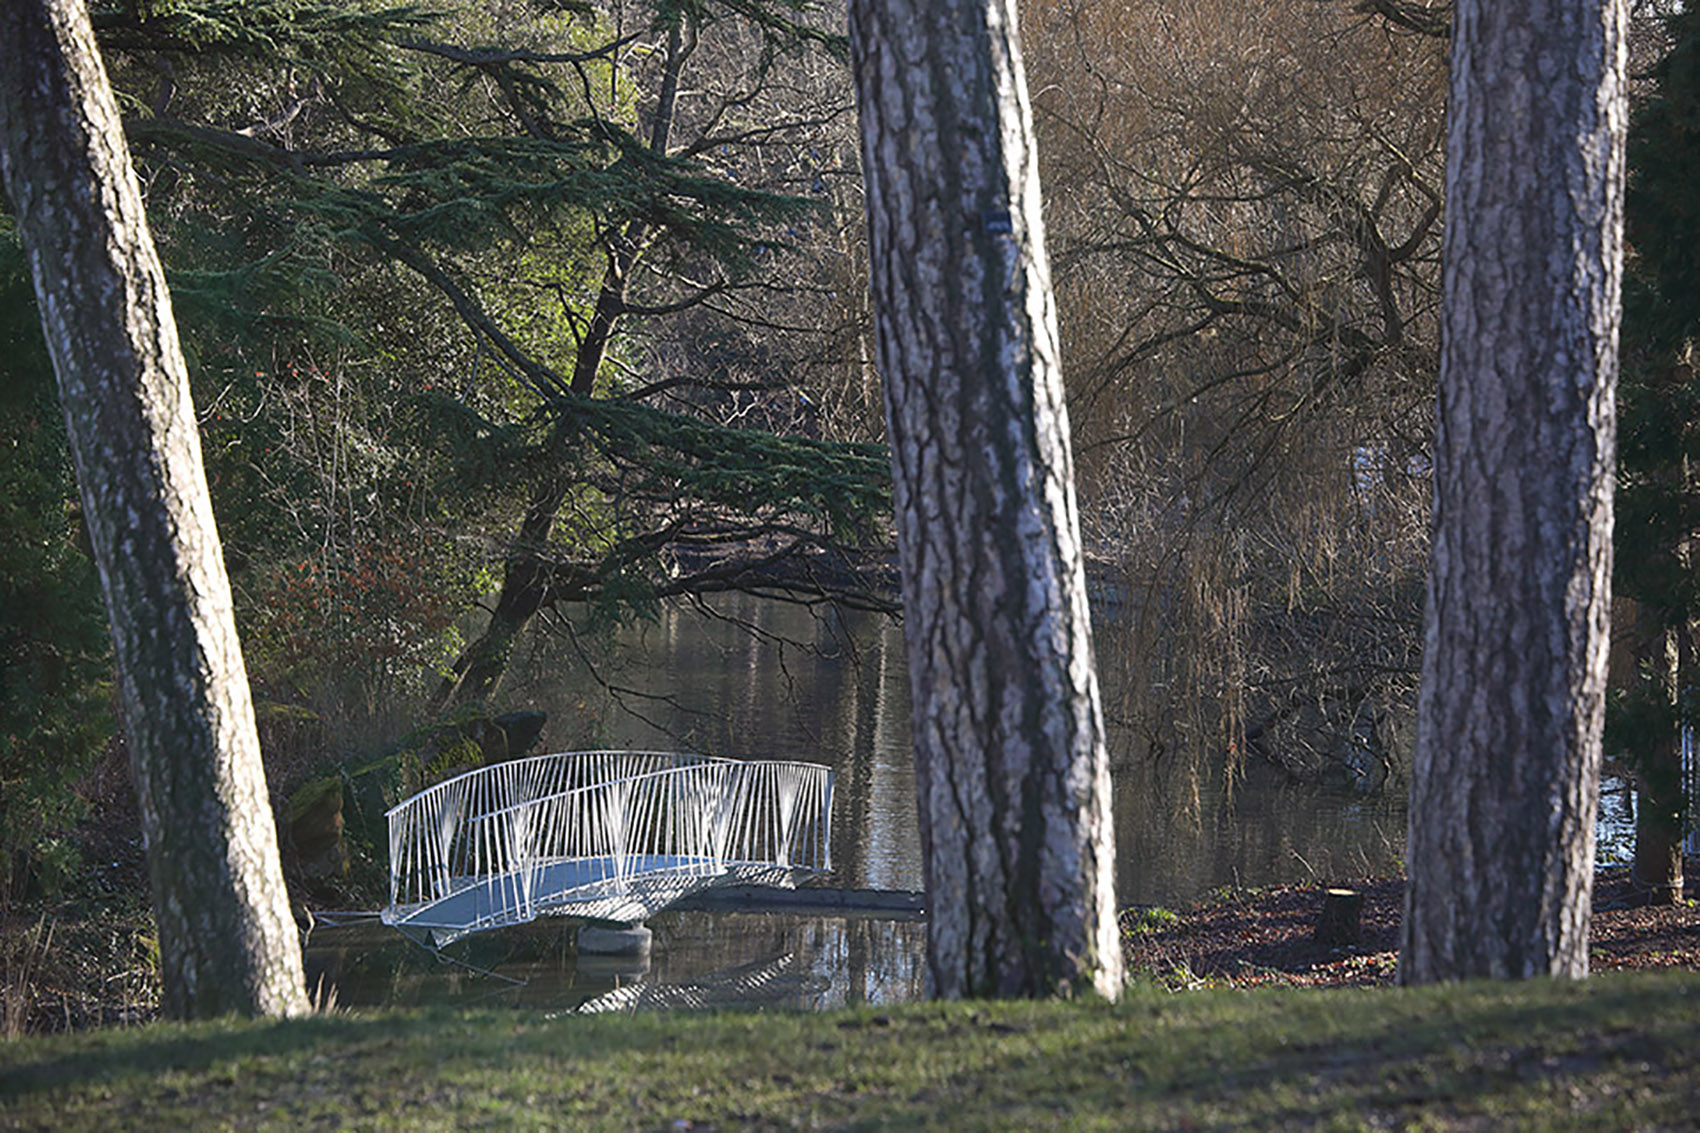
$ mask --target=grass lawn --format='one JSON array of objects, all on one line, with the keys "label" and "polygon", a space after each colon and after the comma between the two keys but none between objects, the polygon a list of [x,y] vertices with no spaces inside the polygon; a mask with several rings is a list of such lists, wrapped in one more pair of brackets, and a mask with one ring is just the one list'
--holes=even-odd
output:
[{"label": "grass lawn", "polygon": [[1601,976],[1587,983],[1481,984],[1422,989],[1218,990],[1179,994],[1137,986],[1119,1003],[929,1004],[818,1015],[737,1013],[543,1017],[514,1011],[345,1013],[290,1023],[163,1025],[0,1042],[0,1129],[588,1128],[674,1130],[754,1126],[1177,1129],[1693,1128],[1700,1123],[1700,974],[1677,972]]}]

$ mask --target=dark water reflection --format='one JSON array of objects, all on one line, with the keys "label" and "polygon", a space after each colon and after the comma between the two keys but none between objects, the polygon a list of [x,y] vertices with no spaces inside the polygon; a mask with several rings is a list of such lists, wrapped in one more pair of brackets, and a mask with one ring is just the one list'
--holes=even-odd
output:
[{"label": "dark water reflection", "polygon": [[579,956],[575,943],[577,923],[554,918],[462,939],[439,956],[376,923],[312,930],[304,956],[309,989],[334,988],[339,1007],[392,1006],[513,1007],[536,1011],[604,1012],[666,1009],[759,1008],[818,1010],[868,1003],[906,1002],[924,996],[924,923],[916,921],[674,911],[652,918],[653,944],[648,958]]},{"label": "dark water reflection", "polygon": [[[901,630],[878,616],[824,612],[736,597],[695,610],[665,610],[657,620],[596,638],[538,634],[518,659],[502,696],[504,707],[535,707],[550,713],[546,749],[648,748],[818,761],[837,769],[832,886],[877,889],[922,889],[909,725],[909,697]],[[309,943],[309,987],[321,972],[344,1004],[508,1004],[539,1010],[618,1010],[729,1006],[809,1009],[911,1000],[924,993],[923,923],[765,914],[676,912],[653,918],[654,948],[648,965],[576,957],[572,924],[553,920],[467,939],[450,954],[524,986],[443,962],[380,927],[315,931]],[[1401,773],[1378,795],[1362,798],[1294,783],[1270,767],[1250,766],[1228,791],[1219,767],[1198,774],[1174,760],[1153,760],[1112,729],[1119,896],[1123,904],[1183,905],[1218,887],[1361,878],[1400,871],[1406,820],[1406,785]],[[1622,854],[1633,831],[1618,795],[1608,793],[1602,808],[1601,862]],[[1100,674],[1110,702],[1123,675],[1109,667]]]},{"label": "dark water reflection", "polygon": [[[900,627],[875,615],[815,611],[740,597],[723,599],[699,610],[665,610],[658,619],[595,642],[540,635],[514,669],[503,701],[550,712],[549,747],[682,748],[738,757],[794,758],[828,763],[838,770],[833,883],[849,888],[922,889],[909,728],[909,693]],[[1125,904],[1181,904],[1219,886],[1358,877],[1397,870],[1404,840],[1406,796],[1401,782],[1367,800],[1292,783],[1270,768],[1253,767],[1227,791],[1221,773],[1152,761],[1125,736],[1112,732],[1120,900]],[[1100,674],[1109,700],[1123,675],[1108,667]]]}]

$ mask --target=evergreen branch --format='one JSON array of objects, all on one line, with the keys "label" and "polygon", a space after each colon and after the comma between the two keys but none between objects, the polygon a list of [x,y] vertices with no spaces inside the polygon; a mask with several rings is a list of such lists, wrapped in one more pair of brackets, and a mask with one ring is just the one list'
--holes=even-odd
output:
[{"label": "evergreen branch", "polygon": [[[201,152],[233,163],[255,165],[304,179],[307,187],[295,205],[352,229],[374,219],[409,240],[470,247],[494,234],[509,240],[518,233],[519,213],[545,219],[564,210],[587,211],[614,227],[638,223],[678,244],[718,259],[735,274],[746,264],[749,248],[758,242],[743,231],[747,225],[785,220],[816,208],[813,201],[726,184],[683,160],[657,155],[634,137],[605,123],[577,122],[583,132],[572,138],[505,137],[444,139],[378,149],[319,152],[291,150],[253,136],[178,119],[137,116],[124,123],[132,144]],[[358,188],[308,180],[311,171],[377,162],[388,169]],[[658,304],[652,314],[682,309]]]},{"label": "evergreen branch", "polygon": [[439,57],[467,66],[483,68],[521,63],[539,65],[562,64],[573,65],[610,58],[645,34],[639,31],[620,37],[598,47],[582,52],[542,52],[526,49],[466,48],[434,41],[415,39],[397,41],[397,47]]},{"label": "evergreen branch", "polygon": [[636,389],[621,394],[620,399],[631,401],[645,401],[676,388],[683,387],[721,391],[771,392],[790,388],[790,382],[784,379],[776,379],[771,381],[723,382],[686,375],[677,375],[646,384]]},{"label": "evergreen branch", "polygon": [[587,443],[574,449],[580,459],[593,452],[627,476],[622,491],[630,496],[648,493],[675,499],[686,497],[706,504],[729,507],[741,514],[788,514],[824,523],[828,532],[862,531],[891,510],[889,457],[883,445],[833,442],[726,426],[628,400],[598,399],[570,396],[553,400],[549,407],[567,434],[578,434]]},{"label": "evergreen branch", "polygon": [[[792,602],[801,600],[830,601],[847,608],[895,616],[903,610],[887,552],[858,556],[821,539],[819,534],[780,523],[753,523],[704,532],[676,528],[623,540],[596,563],[565,559],[539,560],[546,574],[546,608],[566,603],[589,603],[602,606],[647,607],[659,601],[721,593],[742,593]],[[678,565],[702,556],[708,557],[707,565],[680,571]]]},{"label": "evergreen branch", "polygon": [[812,0],[657,0],[654,24],[658,27],[671,27],[680,23],[705,24],[714,22],[718,12],[739,17],[756,27],[782,47],[792,48],[813,45],[839,60],[848,59],[848,42],[845,36],[827,31],[792,16],[801,17],[823,12],[823,7]]},{"label": "evergreen branch", "polygon": [[156,117],[126,117],[123,122],[125,133],[132,146],[139,147],[152,143],[183,142],[197,148],[214,150],[229,157],[259,163],[275,169],[304,173],[306,168],[301,155],[248,134],[199,125],[178,118]]},{"label": "evergreen branch", "polygon": [[270,58],[331,43],[345,50],[348,44],[374,45],[388,40],[401,31],[415,31],[439,23],[440,15],[414,4],[370,8],[312,0],[178,0],[167,5],[130,2],[93,4],[89,15],[103,49],[176,53],[254,55]]},{"label": "evergreen branch", "polygon": [[455,282],[444,270],[418,249],[371,226],[364,226],[359,234],[376,248],[415,271],[445,295],[467,326],[488,341],[516,369],[521,380],[541,396],[562,395],[567,391],[567,383],[551,369],[536,361],[503,332],[469,293]]}]

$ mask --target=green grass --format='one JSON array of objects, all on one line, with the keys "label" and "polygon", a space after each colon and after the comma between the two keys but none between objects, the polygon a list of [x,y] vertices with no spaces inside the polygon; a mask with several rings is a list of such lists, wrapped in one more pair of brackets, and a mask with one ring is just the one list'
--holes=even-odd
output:
[{"label": "green grass", "polygon": [[670,1129],[789,1126],[1108,1129],[1687,1128],[1700,1116],[1700,975],[1605,976],[1586,983],[1483,984],[1409,990],[1206,992],[1178,995],[1136,986],[1121,1003],[967,1003],[824,1014],[738,1014],[547,1018],[516,1012],[343,1014],[291,1023],[162,1025],[0,1043],[0,1127],[33,1129],[382,1128],[547,1128]]}]

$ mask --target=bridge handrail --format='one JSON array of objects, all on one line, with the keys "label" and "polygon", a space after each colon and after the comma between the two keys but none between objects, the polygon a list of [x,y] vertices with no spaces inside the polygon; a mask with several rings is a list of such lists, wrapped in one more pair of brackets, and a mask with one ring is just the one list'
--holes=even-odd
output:
[{"label": "bridge handrail", "polygon": [[[779,760],[743,761],[675,753],[600,751],[557,753],[482,767],[427,788],[389,810],[391,910],[416,909],[481,885],[498,884],[504,904],[491,923],[531,919],[538,902],[550,903],[560,896],[539,891],[547,868],[568,861],[594,862],[598,872],[589,884],[623,887],[638,873],[660,871],[678,876],[712,877],[735,867],[830,869],[831,770],[821,765]],[[623,770],[629,772],[582,782],[581,776]],[[634,770],[655,763],[671,765]]]},{"label": "bridge handrail", "polygon": [[716,763],[736,763],[741,761],[710,755],[640,750],[595,749],[591,750],[551,753],[512,759],[473,768],[427,786],[384,812],[386,818],[419,802],[427,796],[442,793],[464,781],[491,776],[502,769],[515,769],[525,765],[572,759],[581,760],[604,757],[650,758],[671,760],[680,766],[693,766]]},{"label": "bridge handrail", "polygon": [[[704,764],[642,772],[619,778],[569,788],[547,795],[519,800],[499,810],[485,812],[468,821],[487,821],[519,809],[580,794],[669,776],[686,775],[699,771]],[[746,768],[825,768],[820,765],[780,760],[728,760],[713,756],[713,765],[725,765],[734,770]]]}]

